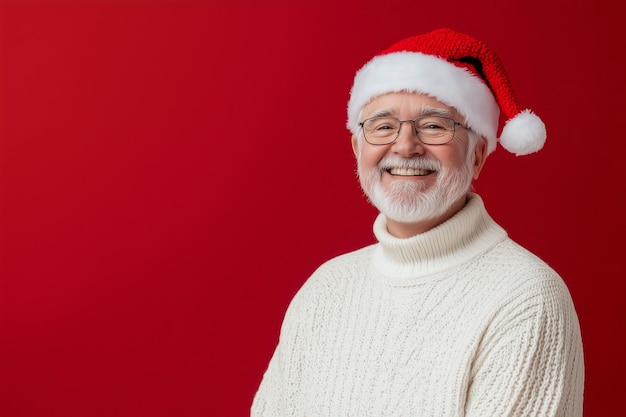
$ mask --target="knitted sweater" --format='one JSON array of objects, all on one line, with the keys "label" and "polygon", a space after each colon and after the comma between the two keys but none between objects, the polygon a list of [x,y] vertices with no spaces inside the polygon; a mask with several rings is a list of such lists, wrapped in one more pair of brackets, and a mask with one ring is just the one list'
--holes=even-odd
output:
[{"label": "knitted sweater", "polygon": [[581,416],[583,393],[583,355],[578,321],[567,287],[555,271],[534,255],[512,241],[487,213],[479,196],[471,194],[468,204],[450,220],[427,232],[407,239],[396,238],[387,233],[385,216],[379,215],[373,228],[378,243],[338,257],[323,264],[307,281],[293,299],[285,315],[278,344],[252,404],[251,415],[270,417],[293,416],[442,416],[490,417],[511,416]]}]

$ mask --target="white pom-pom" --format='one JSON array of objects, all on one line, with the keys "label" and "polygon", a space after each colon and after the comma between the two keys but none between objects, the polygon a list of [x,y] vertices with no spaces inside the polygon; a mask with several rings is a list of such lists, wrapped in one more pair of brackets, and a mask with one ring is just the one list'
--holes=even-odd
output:
[{"label": "white pom-pom", "polygon": [[545,125],[541,119],[529,110],[524,110],[511,119],[506,122],[499,140],[500,144],[507,150],[517,155],[525,155],[539,151],[543,146],[547,137]]}]

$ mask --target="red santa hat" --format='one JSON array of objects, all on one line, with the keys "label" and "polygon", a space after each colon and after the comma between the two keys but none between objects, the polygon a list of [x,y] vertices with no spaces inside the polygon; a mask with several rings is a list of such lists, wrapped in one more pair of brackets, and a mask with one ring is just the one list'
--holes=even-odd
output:
[{"label": "red santa hat", "polygon": [[[388,93],[405,91],[425,93],[454,108],[465,118],[465,125],[487,139],[489,153],[495,150],[497,141],[507,150],[517,155],[525,155],[541,150],[546,138],[545,125],[539,117],[529,110],[520,107],[502,63],[494,51],[482,42],[470,36],[446,28],[401,40],[376,56],[362,67],[356,74],[349,98],[347,127],[354,135],[358,130],[359,117],[364,106],[375,97]],[[506,122],[498,139],[500,110],[506,117]]]}]

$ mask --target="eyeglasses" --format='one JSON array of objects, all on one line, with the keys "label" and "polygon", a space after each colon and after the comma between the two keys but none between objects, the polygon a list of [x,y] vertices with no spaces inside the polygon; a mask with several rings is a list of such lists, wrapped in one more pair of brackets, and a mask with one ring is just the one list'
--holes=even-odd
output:
[{"label": "eyeglasses", "polygon": [[412,122],[415,134],[421,143],[429,145],[443,145],[452,141],[455,135],[456,126],[460,126],[467,129],[465,126],[451,118],[439,116],[423,116],[412,120],[402,120],[392,117],[373,117],[365,120],[359,124],[363,131],[365,140],[372,145],[386,145],[392,143],[398,138],[402,124],[406,122]]}]

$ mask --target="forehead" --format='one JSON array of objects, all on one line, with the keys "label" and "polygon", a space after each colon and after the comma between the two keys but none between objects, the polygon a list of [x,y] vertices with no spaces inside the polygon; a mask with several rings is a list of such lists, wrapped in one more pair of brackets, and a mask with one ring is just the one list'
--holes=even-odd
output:
[{"label": "forehead", "polygon": [[451,117],[456,118],[459,114],[455,108],[446,105],[430,95],[420,93],[402,92],[396,92],[377,96],[364,106],[362,113],[364,119],[375,113],[382,113],[400,117],[415,117],[420,115],[427,109],[436,109],[448,112]]}]

